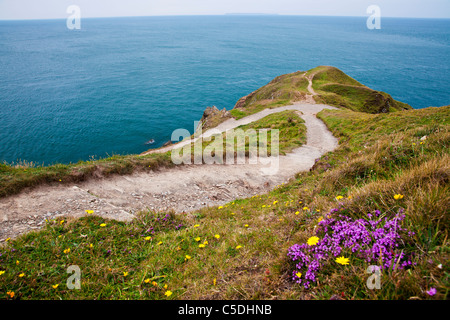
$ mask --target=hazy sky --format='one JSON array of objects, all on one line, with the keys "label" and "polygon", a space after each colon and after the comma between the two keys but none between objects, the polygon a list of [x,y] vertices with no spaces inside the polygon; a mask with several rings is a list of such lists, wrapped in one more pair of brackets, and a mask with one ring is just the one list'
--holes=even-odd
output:
[{"label": "hazy sky", "polygon": [[367,16],[366,10],[369,5],[378,5],[381,9],[382,17],[415,17],[438,18],[450,18],[450,0],[228,0],[224,1],[220,0],[0,0],[0,19],[46,19],[67,18],[66,8],[70,5],[78,5],[81,9],[81,17],[143,16],[162,15],[197,15],[235,13],[271,13],[293,15],[327,15],[350,16]]}]

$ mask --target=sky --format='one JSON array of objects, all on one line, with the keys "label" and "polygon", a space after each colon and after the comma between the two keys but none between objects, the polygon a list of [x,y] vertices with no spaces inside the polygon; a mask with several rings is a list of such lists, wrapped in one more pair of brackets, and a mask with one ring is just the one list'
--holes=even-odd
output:
[{"label": "sky", "polygon": [[219,15],[229,13],[260,13],[290,15],[358,16],[368,16],[366,10],[371,5],[379,5],[382,17],[410,17],[433,18],[450,18],[450,0],[224,0],[79,0],[0,0],[0,20],[45,19],[64,19],[68,17],[67,8],[71,5],[78,5],[81,10],[81,16],[86,18],[93,17],[143,16],[178,15]]}]

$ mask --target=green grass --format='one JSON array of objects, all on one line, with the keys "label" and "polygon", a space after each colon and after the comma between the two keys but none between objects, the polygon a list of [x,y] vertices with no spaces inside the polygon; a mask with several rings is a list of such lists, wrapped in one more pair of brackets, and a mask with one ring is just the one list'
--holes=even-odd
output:
[{"label": "green grass", "polygon": [[301,101],[305,96],[309,94],[307,77],[313,76],[313,89],[319,94],[314,97],[317,103],[321,103],[348,109],[359,112],[376,113],[386,113],[412,109],[412,107],[399,101],[394,100],[389,94],[371,89],[365,86],[336,68],[327,66],[320,66],[305,72],[299,71],[277,77],[266,85],[252,93],[240,99],[234,108],[230,112],[234,118],[239,119],[267,108],[272,108],[291,104],[296,101]]},{"label": "green grass", "polygon": [[275,99],[273,100],[266,100],[258,101],[254,103],[250,104],[246,107],[242,109],[234,109],[230,110],[230,114],[237,120],[241,119],[242,118],[259,112],[265,109],[271,109],[292,104],[292,101],[289,99]]},{"label": "green grass", "polygon": [[57,184],[74,183],[84,181],[88,179],[106,177],[115,174],[130,174],[135,171],[142,170],[157,170],[163,167],[169,167],[173,166],[170,156],[170,152],[165,154],[154,154],[145,156],[131,155],[121,156],[117,155],[104,159],[88,161],[81,161],[75,164],[57,164],[48,166],[36,165],[32,163],[22,162],[12,165],[4,163],[0,165],[0,197],[3,197],[19,193],[26,188],[30,188],[45,184]]},{"label": "green grass", "polygon": [[238,101],[234,109],[230,111],[233,117],[238,119],[256,113],[265,109],[288,105],[295,101],[300,100],[308,93],[307,87],[309,82],[303,76],[304,72],[299,71],[294,73],[283,75],[275,78],[271,82]]},{"label": "green grass", "polygon": [[[449,142],[450,106],[373,115],[345,110],[324,110],[318,115],[341,141],[338,149],[321,157],[311,171],[298,174],[291,182],[279,186],[267,194],[232,201],[223,206],[207,208],[188,214],[158,213],[143,211],[137,219],[127,223],[107,220],[88,214],[84,218],[49,221],[42,231],[30,233],[3,244],[0,250],[0,270],[5,271],[0,277],[0,298],[7,299],[7,292],[13,292],[18,299],[329,299],[334,296],[349,299],[447,299],[450,273],[448,236],[449,172]],[[321,272],[318,283],[308,290],[290,280],[293,267],[286,254],[289,247],[296,243],[302,243],[314,234],[318,219],[338,206],[337,195],[344,196],[342,214],[357,218],[377,209],[386,214],[396,213],[402,207],[406,215],[403,227],[415,232],[413,242],[397,249],[413,252],[414,266],[405,270],[383,271],[380,290],[369,290],[365,287],[367,263],[354,258],[349,266],[330,265]],[[69,265],[78,265],[82,271],[81,290],[68,290],[65,284],[68,277],[66,270]],[[431,286],[437,289],[436,295],[430,296],[425,293]],[[395,200],[392,195],[402,193],[403,199]],[[167,289],[174,294],[165,297]]]},{"label": "green grass", "polygon": [[313,89],[319,94],[315,98],[317,102],[350,109],[354,111],[365,112],[374,114],[392,112],[403,110],[408,110],[412,109],[409,105],[395,100],[388,94],[383,92],[373,90],[363,85],[354,79],[350,77],[337,68],[322,66],[308,71],[308,74],[314,74],[313,81]]},{"label": "green grass", "polygon": [[[214,135],[209,139],[202,140],[201,156],[205,154],[205,150],[214,157],[217,151],[218,155],[222,150],[223,158],[216,160],[221,163],[226,163],[227,150],[231,150],[236,158],[238,150],[242,149],[247,158],[253,146],[257,156],[264,156],[267,154],[259,154],[260,148],[265,144],[268,156],[272,156],[272,151],[277,151],[283,155],[300,146],[306,142],[306,128],[304,124],[304,120],[294,111],[289,110],[267,116],[250,124],[237,127],[234,132],[237,136],[233,139],[225,133]],[[279,129],[279,137],[277,150],[273,149],[271,129]],[[269,130],[267,133],[267,141],[261,141],[260,136],[261,130]],[[191,161],[195,157],[196,151],[193,143],[191,143]]]},{"label": "green grass", "polygon": [[[260,120],[238,128],[244,130],[256,130],[256,131],[264,129],[279,129],[279,148],[280,154],[284,154],[288,153],[293,149],[298,147],[306,143],[306,128],[304,124],[304,120],[300,117],[296,111],[285,111],[266,116]],[[268,142],[268,149],[271,150],[271,140],[269,137]]]}]

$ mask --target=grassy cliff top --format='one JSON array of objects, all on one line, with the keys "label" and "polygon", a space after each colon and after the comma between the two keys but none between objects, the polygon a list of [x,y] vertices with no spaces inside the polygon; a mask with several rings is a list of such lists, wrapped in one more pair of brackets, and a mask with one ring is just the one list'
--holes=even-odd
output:
[{"label": "grassy cliff top", "polygon": [[365,112],[374,114],[392,112],[404,110],[410,110],[413,108],[405,103],[393,99],[389,94],[379,91],[374,90],[360,83],[335,67],[324,66],[320,66],[309,71],[305,74],[312,77],[313,89],[319,94],[316,97],[316,102],[350,109],[354,111]]},{"label": "grassy cliff top", "polygon": [[352,78],[337,68],[328,66],[320,66],[305,72],[300,71],[279,76],[274,79],[269,83],[239,100],[231,112],[234,117],[239,118],[259,111],[266,108],[271,108],[299,101],[307,102],[308,96],[312,94],[308,90],[309,78],[312,82],[312,87],[316,94],[312,97],[316,103],[321,103],[349,109],[355,111],[371,113],[385,113],[412,109],[412,107],[404,103],[394,100],[389,94],[371,89]]}]

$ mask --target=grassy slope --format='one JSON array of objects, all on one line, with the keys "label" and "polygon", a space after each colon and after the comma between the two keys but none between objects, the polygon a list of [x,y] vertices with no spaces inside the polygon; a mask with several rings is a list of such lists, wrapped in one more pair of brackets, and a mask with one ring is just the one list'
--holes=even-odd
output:
[{"label": "grassy slope", "polygon": [[31,188],[42,184],[63,183],[74,183],[83,181],[93,178],[106,177],[113,174],[129,174],[135,171],[142,170],[157,170],[163,167],[169,167],[173,166],[169,153],[164,154],[154,154],[146,156],[138,156],[134,155],[118,156],[118,155],[99,160],[87,161],[81,161],[75,164],[57,164],[49,166],[38,166],[25,162],[17,164],[13,166],[6,164],[0,164],[0,197],[16,194],[26,188]]},{"label": "grassy slope", "polygon": [[[0,298],[5,298],[8,291],[23,299],[49,298],[54,299],[246,299],[328,299],[333,296],[349,299],[387,299],[432,298],[424,292],[431,287],[438,289],[434,299],[446,299],[448,295],[450,267],[448,261],[449,153],[449,140],[450,106],[375,115],[344,110],[320,112],[319,116],[340,139],[340,145],[337,150],[322,157],[310,172],[301,173],[290,183],[280,186],[268,194],[233,201],[223,207],[203,209],[192,214],[174,216],[173,214],[145,212],[135,221],[128,223],[109,221],[88,214],[83,219],[50,221],[43,231],[29,234],[7,243],[1,248],[0,267],[5,273],[0,276]],[[365,287],[367,263],[352,257],[348,266],[334,265],[323,270],[319,277],[319,283],[307,291],[291,281],[292,263],[286,258],[287,248],[296,243],[303,243],[313,234],[319,218],[338,206],[335,196],[344,196],[341,212],[351,217],[359,217],[376,209],[388,215],[404,207],[406,216],[403,226],[415,232],[413,243],[405,243],[398,250],[414,253],[415,266],[407,270],[383,271],[381,290],[369,290]],[[82,269],[81,290],[68,290],[65,285],[67,277],[66,267],[76,264]],[[402,200],[394,200],[393,194],[405,194]],[[164,294],[168,291],[173,293],[168,297]],[[419,140],[426,135],[427,140]]]},{"label": "grassy slope", "polygon": [[325,66],[321,66],[308,71],[306,75],[314,75],[313,80],[313,89],[319,94],[316,98],[317,102],[350,109],[354,111],[373,113],[380,113],[393,112],[403,110],[408,110],[412,109],[409,105],[395,100],[388,94],[383,92],[373,90],[363,85],[354,79],[350,77],[337,68]]},{"label": "grassy slope", "polygon": [[389,94],[373,90],[363,85],[336,68],[327,66],[320,66],[305,72],[296,72],[280,76],[276,78],[266,85],[247,96],[240,99],[234,108],[230,112],[236,118],[240,118],[257,112],[267,108],[271,108],[292,103],[300,100],[308,93],[308,80],[304,77],[313,75],[313,89],[319,94],[315,98],[316,102],[346,108],[355,111],[374,113],[380,113],[393,112],[403,110],[410,110],[412,107],[404,103],[394,100]]},{"label": "grassy slope", "polygon": [[304,72],[299,72],[278,76],[266,85],[245,97],[241,98],[237,103],[234,109],[229,112],[237,119],[260,111],[267,108],[273,108],[289,104],[300,99],[309,93],[307,89],[308,81],[303,76]]},{"label": "grassy slope", "polygon": [[[245,151],[245,156],[249,157],[249,145],[252,141],[254,147],[261,147],[263,142],[260,141],[259,130],[268,129],[275,129],[279,130],[278,150],[280,154],[284,155],[293,149],[299,147],[306,142],[306,128],[304,124],[304,120],[298,115],[296,111],[289,110],[269,115],[259,120],[246,125],[237,127],[235,131],[237,133],[242,129],[243,136],[238,135],[239,139],[227,142],[227,134],[215,135],[209,139],[203,140],[201,154],[205,154],[205,149],[210,154],[214,155],[221,147],[223,151],[223,162],[226,163],[226,150],[233,150],[236,157],[239,146]],[[271,156],[272,144],[272,137],[270,131],[267,134],[267,155]],[[191,142],[191,147],[192,161],[195,154],[194,144]],[[245,139],[244,145],[238,145],[239,140]],[[231,147],[233,149],[227,149]]]}]

